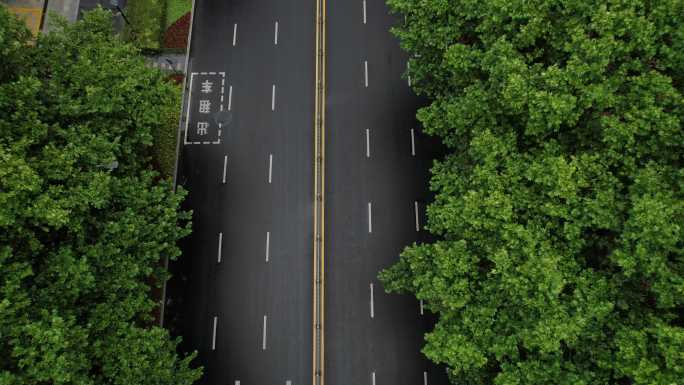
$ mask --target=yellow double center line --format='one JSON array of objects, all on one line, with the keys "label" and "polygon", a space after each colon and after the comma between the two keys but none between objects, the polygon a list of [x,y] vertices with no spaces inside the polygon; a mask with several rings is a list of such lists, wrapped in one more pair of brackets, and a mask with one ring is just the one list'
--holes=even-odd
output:
[{"label": "yellow double center line", "polygon": [[325,197],[324,193],[325,135],[325,53],[325,0],[316,0],[315,63],[315,103],[314,126],[314,221],[313,284],[313,378],[312,385],[324,385],[324,235],[324,207]]}]

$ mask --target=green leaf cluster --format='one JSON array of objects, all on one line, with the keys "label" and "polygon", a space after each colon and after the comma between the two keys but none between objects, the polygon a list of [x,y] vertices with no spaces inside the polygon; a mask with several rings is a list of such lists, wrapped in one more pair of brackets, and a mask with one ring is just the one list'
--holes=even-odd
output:
[{"label": "green leaf cluster", "polygon": [[177,108],[178,90],[154,70],[148,68],[136,49],[112,36],[110,13],[100,10],[89,13],[82,20],[32,41],[23,25],[0,6],[0,385],[62,384],[191,384],[202,374],[190,366],[194,355],[182,357],[175,352],[178,341],[171,338],[167,330],[152,325],[157,305],[153,293],[168,276],[162,261],[180,256],[176,241],[190,232],[190,213],[178,210],[185,192],[174,193],[167,181],[151,168],[153,133],[166,123],[163,118],[170,108]]},{"label": "green leaf cluster", "polygon": [[684,384],[684,170],[681,163],[684,152],[684,1],[675,0],[387,0],[393,10],[406,17],[394,30],[410,58],[410,72],[415,90],[432,101],[417,113],[427,133],[440,137],[450,153],[433,164],[431,185],[436,197],[428,209],[428,228],[438,240],[406,248],[398,263],[379,274],[389,291],[414,293],[439,319],[427,336],[423,352],[435,362],[447,365],[453,384],[593,384]]},{"label": "green leaf cluster", "polygon": [[126,5],[125,13],[130,23],[126,25],[124,32],[125,38],[133,44],[142,49],[150,49],[155,50],[161,48],[164,30],[166,29],[167,0],[129,0]]}]

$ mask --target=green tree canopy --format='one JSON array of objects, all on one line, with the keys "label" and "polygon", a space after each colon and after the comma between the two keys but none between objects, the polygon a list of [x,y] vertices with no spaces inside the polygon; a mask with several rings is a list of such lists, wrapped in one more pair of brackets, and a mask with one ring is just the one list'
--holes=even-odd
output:
[{"label": "green tree canopy", "polygon": [[189,213],[178,210],[185,193],[174,193],[150,166],[153,135],[170,109],[177,109],[178,89],[165,81],[159,72],[148,68],[136,50],[112,35],[110,14],[101,10],[90,13],[81,21],[33,41],[23,25],[0,6],[0,384],[106,384],[129,385],[191,384],[201,373],[189,366],[193,356],[181,357],[176,354],[176,342],[165,329],[152,326],[156,303],[151,292],[168,276],[161,263],[165,257],[176,258],[180,253],[175,241],[189,233]]},{"label": "green tree canopy", "polygon": [[412,292],[440,317],[433,330],[426,335],[425,354],[435,362],[446,364],[454,384],[588,384],[684,384],[684,171],[681,164],[684,151],[684,1],[677,0],[387,0],[392,8],[407,18],[394,32],[411,55],[410,70],[415,90],[431,99],[431,104],[419,110],[418,117],[429,134],[440,136],[450,152],[434,164],[430,186],[437,196],[428,209],[428,228],[438,240],[406,248],[399,262],[380,274],[389,291]]}]

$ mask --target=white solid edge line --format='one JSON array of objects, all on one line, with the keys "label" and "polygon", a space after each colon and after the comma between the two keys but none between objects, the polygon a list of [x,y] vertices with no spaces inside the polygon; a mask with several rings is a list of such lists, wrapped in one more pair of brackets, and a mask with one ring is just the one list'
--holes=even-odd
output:
[{"label": "white solid edge line", "polygon": [[190,108],[192,93],[192,86],[195,73],[191,73],[190,78],[190,83],[188,91],[188,97],[186,113],[185,132],[184,144],[188,144],[187,140],[190,116]]},{"label": "white solid edge line", "polygon": [[365,87],[368,87],[368,64],[367,60],[365,61],[364,62],[364,73],[365,83]]},{"label": "white solid edge line", "polygon": [[229,88],[228,105],[228,111],[231,111],[232,105],[232,85],[230,85]]},{"label": "white solid edge line", "polygon": [[424,385],[428,385],[428,375],[426,371],[423,372]]},{"label": "white solid edge line", "polygon": [[218,245],[217,258],[217,263],[221,263],[222,253],[222,232],[220,232],[219,235]]},{"label": "white solid edge line", "polygon": [[367,22],[366,2],[366,0],[363,0],[363,24],[366,24]]},{"label": "white solid edge line", "polygon": [[372,283],[370,283],[370,318],[374,318],[374,288]]},{"label": "white solid edge line", "polygon": [[277,45],[278,43],[278,34],[279,24],[277,20],[275,23],[275,30],[274,41],[274,45]]},{"label": "white solid edge line", "polygon": [[270,232],[267,232],[266,235],[266,244],[265,257],[265,261],[268,262],[269,262],[270,247]]},{"label": "white solid edge line", "polygon": [[419,305],[420,303],[420,314],[423,315],[424,313],[424,304],[423,300],[420,300]]},{"label": "white solid edge line", "polygon": [[213,324],[212,343],[212,351],[215,350],[216,344],[217,323],[218,317],[216,316],[214,316],[213,320]]},{"label": "white solid edge line", "polygon": [[416,232],[419,232],[420,230],[419,217],[418,202],[414,200],[415,221],[415,228]]},{"label": "white solid edge line", "polygon": [[[233,38],[232,45],[235,46],[236,46],[236,42],[237,28],[237,23],[235,23],[234,26],[233,34]],[[238,382],[239,384],[239,381]]]},{"label": "white solid edge line", "polygon": [[263,324],[262,343],[262,350],[266,350],[267,346],[267,317],[265,314],[263,317]]},{"label": "white solid edge line", "polygon": [[227,165],[227,155],[224,156],[223,172],[222,179],[222,183],[224,184],[226,183]]},{"label": "white solid edge line", "polygon": [[369,158],[370,158],[370,134],[369,129],[366,129],[366,157]]},{"label": "white solid edge line", "polygon": [[275,111],[275,95],[276,87],[274,83],[272,86],[272,104],[271,102],[272,111]]},{"label": "white solid edge line", "polygon": [[372,233],[372,206],[371,202],[368,202],[368,232],[371,233]]},{"label": "white solid edge line", "polygon": [[416,155],[415,150],[415,137],[414,130],[415,129],[411,128],[411,152],[412,156],[414,156]]},{"label": "white solid edge line", "polygon": [[376,378],[375,371],[373,371],[371,375],[372,383],[372,385],[376,385]]},{"label": "white solid edge line", "polygon": [[273,154],[269,154],[269,164],[268,179],[268,183],[271,184],[272,182],[272,174],[273,158]]}]

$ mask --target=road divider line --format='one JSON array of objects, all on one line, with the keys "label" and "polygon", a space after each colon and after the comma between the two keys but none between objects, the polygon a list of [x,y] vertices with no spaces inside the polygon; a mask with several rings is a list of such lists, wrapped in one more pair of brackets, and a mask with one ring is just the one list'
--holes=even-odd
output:
[{"label": "road divider line", "polygon": [[374,317],[374,288],[373,283],[370,283],[370,318],[373,319]]},{"label": "road divider line", "polygon": [[[235,46],[236,46],[237,28],[237,23],[235,23],[234,26],[233,32],[233,36],[232,45]],[[239,381],[238,382],[239,384]]]},{"label": "road divider line", "polygon": [[419,232],[420,230],[419,215],[418,202],[414,200],[415,221],[415,228],[416,232]]},{"label": "road divider line", "polygon": [[291,380],[287,380],[286,383],[286,385],[292,385],[292,381]]},{"label": "road divider line", "polygon": [[216,343],[217,325],[218,318],[219,317],[215,316],[213,318],[213,323],[212,342],[212,351],[214,351],[216,347]]},{"label": "road divider line", "polygon": [[315,63],[314,146],[314,199],[313,262],[313,286],[312,359],[312,385],[325,385],[324,343],[325,315],[324,309],[325,305],[325,276],[324,272],[325,262],[325,235],[325,144],[325,130],[326,50],[326,0],[316,0],[315,39],[315,47],[314,51]]},{"label": "road divider line", "polygon": [[368,129],[366,129],[366,157],[369,158],[370,158],[370,130]]},{"label": "road divider line", "polygon": [[273,158],[273,154],[269,154],[269,164],[268,179],[268,183],[271,184],[272,182],[272,176]]},{"label": "road divider line", "polygon": [[228,105],[228,111],[231,111],[232,105],[232,85],[230,85],[229,88]]},{"label": "road divider line", "polygon": [[411,87],[411,83],[410,66],[410,62],[407,61],[407,78],[408,86]]},{"label": "road divider line", "polygon": [[265,314],[263,317],[263,324],[262,343],[262,350],[266,350],[267,346],[267,317]]},{"label": "road divider line", "polygon": [[366,24],[367,22],[366,2],[366,0],[363,0],[363,24]]},{"label": "road divider line", "polygon": [[272,101],[271,105],[272,111],[275,111],[275,99],[276,87],[274,83],[272,86]]},{"label": "road divider line", "polygon": [[221,263],[222,253],[222,232],[220,232],[219,235],[218,244],[217,259],[217,263]]},{"label": "road divider line", "polygon": [[428,385],[428,375],[426,371],[424,371],[423,374],[424,385]]},{"label": "road divider line", "polygon": [[236,380],[234,384],[235,385],[240,385],[240,380]]},{"label": "road divider line", "polygon": [[224,158],[223,170],[222,179],[222,183],[224,184],[226,183],[227,165],[227,155],[225,155]]},{"label": "road divider line", "polygon": [[416,155],[415,148],[415,136],[413,127],[410,131],[411,137],[411,152],[412,156],[414,156]]},{"label": "road divider line", "polygon": [[424,304],[423,300],[421,300],[419,301],[420,307],[420,314],[423,315],[424,315]]},{"label": "road divider line", "polygon": [[370,202],[368,202],[368,233],[372,233],[372,203]]},{"label": "road divider line", "polygon": [[278,21],[275,21],[275,26],[274,41],[274,45],[277,45],[278,43],[278,35],[279,25]]},{"label": "road divider line", "polygon": [[371,374],[371,379],[372,385],[376,385],[376,375],[374,370]]},{"label": "road divider line", "polygon": [[265,261],[268,262],[269,262],[270,247],[270,232],[267,232],[266,235],[266,244],[265,257]]},{"label": "road divider line", "polygon": [[365,87],[367,88],[369,84],[368,77],[368,64],[367,60],[365,61],[364,62],[364,71]]}]

